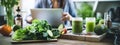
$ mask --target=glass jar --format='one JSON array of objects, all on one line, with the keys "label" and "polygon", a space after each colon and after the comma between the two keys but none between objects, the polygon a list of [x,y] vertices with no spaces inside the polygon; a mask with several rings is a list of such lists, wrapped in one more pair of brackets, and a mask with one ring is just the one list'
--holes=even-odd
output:
[{"label": "glass jar", "polygon": [[95,20],[96,22],[95,17],[86,17],[86,31],[87,33],[92,32],[94,32],[95,24]]},{"label": "glass jar", "polygon": [[80,34],[82,32],[83,24],[83,19],[80,17],[75,17],[77,18],[73,18],[72,21],[72,33],[75,34]]},{"label": "glass jar", "polygon": [[22,27],[22,16],[20,14],[16,14],[18,15],[15,17],[15,25],[18,25]]}]

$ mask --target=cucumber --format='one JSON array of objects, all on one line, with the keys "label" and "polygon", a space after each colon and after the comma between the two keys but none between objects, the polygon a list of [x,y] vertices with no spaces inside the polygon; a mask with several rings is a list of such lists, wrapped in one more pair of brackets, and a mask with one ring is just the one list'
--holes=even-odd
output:
[{"label": "cucumber", "polygon": [[58,29],[61,33],[64,27],[63,23],[62,25],[61,23],[58,28]]},{"label": "cucumber", "polygon": [[47,30],[48,35],[51,37],[53,37],[53,34],[51,30]]}]

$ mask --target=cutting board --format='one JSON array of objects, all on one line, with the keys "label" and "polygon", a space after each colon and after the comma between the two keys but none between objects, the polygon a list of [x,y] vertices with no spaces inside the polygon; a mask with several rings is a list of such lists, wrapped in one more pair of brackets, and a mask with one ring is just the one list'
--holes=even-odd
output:
[{"label": "cutting board", "polygon": [[11,43],[36,43],[47,42],[57,42],[59,40],[57,39],[53,39],[49,40],[27,40],[17,41],[11,40]]},{"label": "cutting board", "polygon": [[60,38],[65,39],[75,40],[86,41],[100,41],[105,37],[106,33],[105,33],[101,35],[95,35],[97,34],[91,35],[78,35],[70,33],[66,33],[68,34],[61,35]]}]

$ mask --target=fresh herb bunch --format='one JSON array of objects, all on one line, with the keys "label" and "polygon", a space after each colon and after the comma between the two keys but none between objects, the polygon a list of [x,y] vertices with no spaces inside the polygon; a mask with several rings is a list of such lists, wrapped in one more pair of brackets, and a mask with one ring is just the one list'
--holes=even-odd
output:
[{"label": "fresh herb bunch", "polygon": [[7,22],[8,25],[12,26],[14,22],[13,21],[13,8],[16,4],[17,6],[19,2],[19,0],[0,0],[0,5],[4,6],[6,10],[6,14]]}]

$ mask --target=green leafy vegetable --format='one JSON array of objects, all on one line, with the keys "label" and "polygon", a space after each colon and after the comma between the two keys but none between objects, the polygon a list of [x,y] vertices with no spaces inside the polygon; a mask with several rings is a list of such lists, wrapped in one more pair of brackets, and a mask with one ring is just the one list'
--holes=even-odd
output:
[{"label": "green leafy vegetable", "polygon": [[54,37],[52,38],[57,38],[61,35],[60,34],[59,30],[52,30],[53,34]]},{"label": "green leafy vegetable", "polygon": [[51,28],[50,24],[47,24],[49,23],[45,20],[41,20],[35,19],[33,20],[31,25],[24,27],[26,28],[20,29],[19,29],[16,31],[15,32],[12,36],[12,39],[15,40],[47,40],[56,38],[60,37],[57,35],[61,35],[59,34],[59,30],[52,30],[52,26]]},{"label": "green leafy vegetable", "polygon": [[23,40],[24,37],[25,39],[25,30],[19,29],[20,30],[16,30],[14,34],[12,35],[12,39],[15,40]]}]

